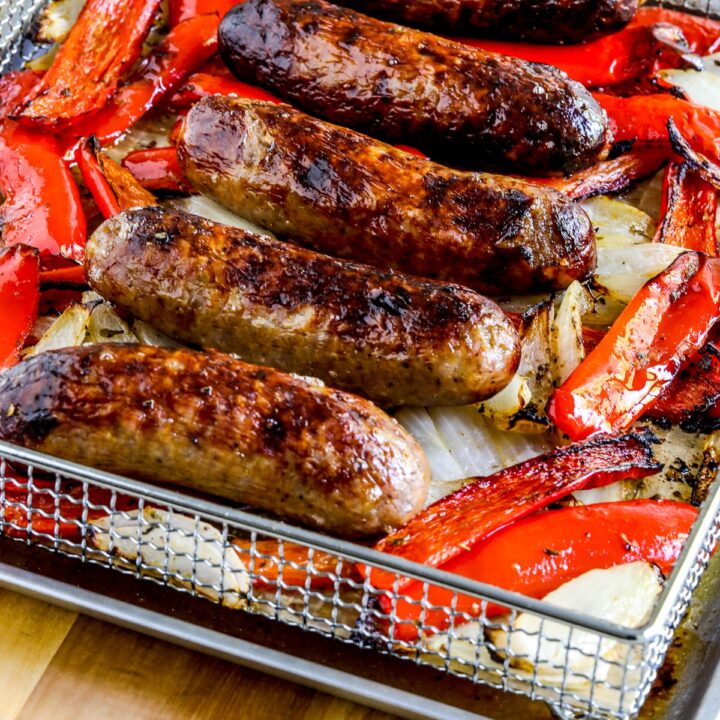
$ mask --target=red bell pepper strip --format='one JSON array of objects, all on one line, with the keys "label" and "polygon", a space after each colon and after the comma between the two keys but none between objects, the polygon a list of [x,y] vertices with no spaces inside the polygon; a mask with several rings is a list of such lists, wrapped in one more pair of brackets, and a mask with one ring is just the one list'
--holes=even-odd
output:
[{"label": "red bell pepper strip", "polygon": [[161,99],[170,94],[194,71],[196,67],[216,52],[219,19],[217,15],[203,15],[185,21],[173,28],[166,38],[147,59],[134,79],[119,88],[105,108],[73,126],[69,131],[71,137],[88,137],[94,134],[103,144],[115,139],[126,131],[145,114],[159,103]]},{"label": "red bell pepper strip", "polygon": [[645,95],[623,98],[594,92],[594,96],[608,114],[615,141],[629,141],[670,143],[670,136],[668,125],[673,120],[680,134],[687,139],[694,150],[703,154],[715,162],[720,161],[720,113],[709,108],[699,106],[668,94]]},{"label": "red bell pepper strip", "polygon": [[[540,599],[570,580],[594,569],[604,569],[631,562],[643,561],[657,565],[663,573],[668,574],[677,560],[698,513],[697,509],[686,503],[669,501],[636,500],[570,507],[540,513],[514,523],[445,565],[443,570],[531,597]],[[450,618],[445,610],[426,607],[423,613],[421,602],[424,595],[424,584],[417,582],[402,592],[414,601],[400,599],[395,603],[385,594],[380,599],[381,608],[396,618],[393,640],[414,640],[417,636],[417,622],[422,618],[424,624],[442,630],[449,626]],[[451,607],[453,592],[431,585],[427,593],[427,605]],[[479,616],[482,610],[480,599],[458,595],[455,606],[457,611]],[[507,608],[489,603],[485,614],[490,617],[507,612]]]},{"label": "red bell pepper strip", "polygon": [[233,7],[243,1],[241,0],[170,0],[169,5],[169,16],[170,26],[173,27],[185,20],[201,15],[215,13],[221,18]]},{"label": "red bell pepper strip", "polygon": [[175,146],[135,150],[129,153],[122,161],[122,166],[129,171],[144,188],[151,190],[163,190],[187,192],[192,190],[192,186],[185,177],[177,156],[177,150]]},{"label": "red bell pepper strip", "polygon": [[716,227],[716,214],[718,207],[718,190],[702,178],[685,163],[670,163],[666,170],[663,187],[663,201],[661,213],[662,220],[655,236],[654,241],[678,246],[713,256],[718,256],[718,247]]},{"label": "red bell pepper strip", "polygon": [[156,16],[161,0],[88,0],[49,69],[41,80],[29,94],[18,117],[22,122],[47,129],[57,129],[104,107],[125,75],[140,57],[142,45]]},{"label": "red bell pepper strip", "polygon": [[21,243],[30,245],[47,254],[58,254],[81,261],[86,238],[86,225],[78,189],[71,174],[63,161],[58,141],[53,135],[34,132],[6,118],[0,125],[0,190],[6,199],[0,208],[0,221],[3,245],[9,246]]},{"label": "red bell pepper strip", "polygon": [[89,189],[103,216],[108,218],[121,213],[121,208],[117,198],[107,182],[103,170],[99,164],[96,144],[90,139],[81,143],[75,154],[76,161],[86,187]]},{"label": "red bell pepper strip", "polygon": [[[331,588],[335,583],[335,577],[346,578],[362,581],[353,564],[343,561],[340,566],[340,557],[316,549],[310,558],[310,548],[286,541],[282,543],[282,551],[278,540],[256,540],[255,545],[255,555],[252,562],[248,556],[252,551],[252,543],[247,540],[234,539],[231,543],[241,551],[240,557],[246,566],[253,564],[254,583],[261,587],[277,587],[280,582],[285,586],[306,587],[313,589]],[[286,563],[281,566],[276,559],[281,556]]]},{"label": "red bell pepper strip", "polygon": [[720,348],[710,341],[676,378],[648,409],[644,416],[677,425],[690,432],[703,431],[707,432],[716,429],[717,423],[708,419],[707,414],[720,400]]},{"label": "red bell pepper strip", "polygon": [[[59,494],[55,492],[56,482],[33,479],[32,492],[26,480],[20,479],[9,480],[6,484],[6,504],[0,511],[0,528],[7,537],[27,537],[30,532],[48,535],[53,538],[78,539],[87,521],[94,520],[107,515],[107,510],[89,508],[86,517],[83,507],[84,502],[113,509],[117,511],[128,511],[137,508],[137,499],[117,494],[113,502],[113,492],[102,488],[89,487],[86,492],[81,484],[65,482],[60,484]],[[34,512],[28,513],[28,505]]]},{"label": "red bell pepper strip", "polygon": [[707,18],[691,15],[685,12],[656,7],[642,7],[637,10],[635,16],[628,26],[651,25],[657,23],[669,23],[679,28],[685,37],[691,50],[703,56],[715,53],[720,49],[720,22]]},{"label": "red bell pepper strip", "polygon": [[39,258],[36,250],[25,245],[17,245],[9,248],[0,249],[0,311],[2,318],[0,325],[0,371],[7,369],[18,362],[20,351],[31,331],[37,317],[39,301]]},{"label": "red bell pepper strip", "polygon": [[[618,437],[604,437],[584,443],[567,446],[516,465],[484,478],[479,478],[426,508],[401,528],[380,541],[376,546],[377,550],[438,568],[506,525],[592,483],[597,486],[625,478],[640,478],[657,472],[662,467],[655,462],[650,445],[655,437],[647,431]],[[372,584],[379,588],[389,588],[395,584],[395,574],[372,569]],[[414,581],[400,578],[400,588]]]},{"label": "red bell pepper strip", "polygon": [[118,214],[124,210],[134,207],[145,207],[157,204],[156,197],[140,186],[131,173],[100,152],[99,144],[93,137],[83,141],[76,150],[75,156],[83,179],[104,216],[108,218]]},{"label": "red bell pepper strip", "polygon": [[18,110],[21,105],[42,77],[42,73],[37,73],[31,70],[24,70],[20,71],[14,71],[7,73],[0,78],[0,118],[8,117]]},{"label": "red bell pepper strip", "polygon": [[66,267],[40,271],[40,284],[43,289],[48,288],[54,288],[72,286],[82,286],[87,284],[86,271],[83,265],[73,264]]},{"label": "red bell pepper strip", "polygon": [[679,29],[666,23],[627,28],[602,38],[579,45],[548,45],[469,38],[460,39],[463,43],[489,51],[530,61],[552,65],[564,71],[573,79],[589,87],[600,87],[612,85],[656,73],[659,69],[691,67],[702,70],[702,61],[690,52],[687,42]]},{"label": "red bell pepper strip", "polygon": [[601,194],[616,193],[626,189],[634,183],[655,173],[667,162],[672,154],[668,145],[646,144],[637,144],[629,151],[610,160],[602,161],[576,174],[566,178],[520,178],[528,182],[553,188],[563,192],[573,199],[582,199]]},{"label": "red bell pepper strip", "polygon": [[168,102],[169,107],[174,110],[185,110],[204,97],[214,95],[233,96],[276,103],[284,102],[272,94],[262,89],[231,77],[198,72],[190,76],[185,84],[172,96]]},{"label": "red bell pepper strip", "polygon": [[620,315],[607,334],[564,383],[551,396],[547,412],[558,428],[573,440],[581,440],[597,433],[611,433],[624,431],[651,405],[690,359],[700,350],[720,315],[720,260],[689,252],[680,255],[670,267],[644,285]]},{"label": "red bell pepper strip", "polygon": [[[704,180],[720,190],[720,165],[718,161],[720,146],[720,137],[716,138],[714,142],[710,141],[709,137],[693,135],[693,128],[686,124],[683,132],[673,117],[668,122],[668,131],[671,144],[676,153]],[[706,148],[711,155],[707,155]],[[692,142],[687,138],[692,138]]]}]

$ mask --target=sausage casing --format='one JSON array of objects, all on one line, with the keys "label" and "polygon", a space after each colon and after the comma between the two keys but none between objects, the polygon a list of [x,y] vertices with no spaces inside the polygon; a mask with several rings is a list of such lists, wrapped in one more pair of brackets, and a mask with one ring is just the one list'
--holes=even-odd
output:
[{"label": "sausage casing", "polygon": [[247,364],[226,355],[136,346],[96,345],[48,352],[31,358],[0,375],[0,438],[58,456],[151,482],[178,484],[258,508],[345,537],[372,536],[403,524],[422,507],[429,483],[429,468],[421,449],[402,427],[366,400],[321,386],[314,381]]},{"label": "sausage casing", "polygon": [[606,152],[610,141],[605,113],[587,90],[555,68],[490,53],[429,34],[376,20],[320,0],[248,0],[228,12],[219,29],[220,48],[226,62],[241,79],[263,85],[309,113],[392,142],[413,145],[438,161],[473,169],[494,169],[526,175],[576,171],[600,160]]},{"label": "sausage casing", "polygon": [[328,254],[420,276],[456,282],[489,294],[518,294],[566,287],[572,280],[584,278],[595,268],[595,241],[592,225],[583,210],[558,192],[500,176],[454,171],[362,135],[308,116],[289,107],[213,96],[193,106],[181,131],[178,149],[184,172],[197,189],[243,217],[278,234]]},{"label": "sausage casing", "polygon": [[493,302],[466,288],[380,271],[371,267],[345,262],[194,216],[154,207],[128,211],[106,221],[89,239],[86,249],[86,264],[90,285],[115,304],[178,340],[235,353],[248,361],[321,378],[333,386],[348,389],[387,405],[456,405],[479,401],[498,392],[511,378],[518,360],[518,337],[512,323]]},{"label": "sausage casing", "polygon": [[584,42],[600,35],[619,30],[631,20],[638,6],[638,0],[337,0],[338,4],[352,7],[360,11],[401,22],[433,29],[443,29],[462,34],[472,33],[554,44]]}]

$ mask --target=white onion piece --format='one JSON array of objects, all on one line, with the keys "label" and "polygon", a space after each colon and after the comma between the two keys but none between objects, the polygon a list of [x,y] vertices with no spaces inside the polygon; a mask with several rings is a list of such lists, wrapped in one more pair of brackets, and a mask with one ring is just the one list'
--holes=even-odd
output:
[{"label": "white onion piece", "polygon": [[514,433],[509,433],[493,427],[492,423],[487,423],[487,432],[494,442],[499,454],[503,467],[508,467],[520,463],[544,453],[555,447],[547,434],[532,433],[528,434]]},{"label": "white onion piece", "polygon": [[103,302],[95,306],[91,313],[87,329],[87,336],[84,343],[103,343],[132,344],[137,343],[137,338],[126,323],[121,319],[109,304]]},{"label": "white onion piece", "polygon": [[62,42],[69,33],[76,21],[85,3],[85,0],[52,0],[43,10],[38,21],[38,26],[35,38],[39,43],[54,42]]},{"label": "white onion piece", "polygon": [[574,499],[584,505],[588,505],[609,502],[618,502],[629,498],[629,492],[625,480],[620,480],[601,487],[575,491],[572,495]]},{"label": "white onion piece", "polygon": [[493,440],[488,424],[475,407],[471,406],[455,407],[430,408],[428,412],[444,444],[463,472],[465,478],[482,475],[491,475],[504,467],[504,463]]},{"label": "white onion piece", "polygon": [[214,600],[219,600],[219,588],[223,589],[223,605],[240,608],[245,605],[244,597],[250,586],[249,576],[237,552],[227,546],[219,530],[204,522],[196,522],[193,517],[167,512],[147,506],[143,511],[117,512],[92,522],[92,541],[95,547],[105,552],[109,552],[134,566],[139,554],[144,565],[157,574],[167,573],[170,583],[185,586],[193,585],[198,592]]},{"label": "white onion piece", "polygon": [[598,264],[595,277],[596,282],[607,290],[610,297],[618,301],[627,303],[647,281],[656,276],[672,264],[679,255],[687,251],[683,248],[659,243],[645,243],[623,248],[608,248],[598,249]]},{"label": "white onion piece", "polygon": [[425,408],[406,408],[402,409],[395,415],[395,419],[413,436],[423,449],[430,465],[432,476],[434,482],[448,482],[463,479],[467,476],[449,452]]},{"label": "white onion piece", "polygon": [[184,346],[150,325],[140,320],[133,320],[132,329],[140,344],[156,347],[161,347],[175,349],[184,347]]},{"label": "white onion piece", "polygon": [[715,53],[715,54],[707,56],[703,58],[704,62],[704,71],[720,77],[720,53]]},{"label": "white onion piece", "polygon": [[85,305],[75,304],[66,309],[49,328],[36,344],[26,352],[26,356],[33,356],[47,351],[82,345],[85,341],[91,312]]},{"label": "white onion piece", "polygon": [[555,362],[555,378],[558,384],[562,384],[585,358],[585,351],[582,330],[582,319],[591,306],[590,298],[585,290],[578,281],[573,281],[564,293],[562,301],[556,313],[551,332],[553,351]]},{"label": "white onion piece", "polygon": [[[509,657],[511,665],[530,670],[534,667],[544,680],[561,681],[564,675],[606,677],[612,661],[624,660],[627,647],[622,643],[609,638],[599,639],[597,633],[573,629],[567,624],[550,621],[532,613],[519,613],[510,627],[510,631],[490,631],[498,653]],[[581,611],[596,618],[629,628],[639,628],[649,617],[662,589],[662,580],[656,568],[645,562],[634,562],[605,569],[595,569],[577,577],[545,596],[544,601],[562,608]]]},{"label": "white onion piece", "polygon": [[[694,70],[666,69],[659,72],[660,76],[667,82],[683,90],[690,101],[698,105],[705,106],[714,110],[720,110],[720,74],[706,70],[701,72]],[[713,67],[714,62],[705,60],[706,67]]]},{"label": "white onion piece", "polygon": [[596,233],[597,247],[622,247],[651,241],[655,233],[656,223],[648,214],[626,203],[604,196],[599,196],[583,201],[581,205],[590,218]]},{"label": "white onion piece", "polygon": [[651,177],[636,184],[621,196],[617,197],[619,201],[630,205],[644,212],[649,216],[657,223],[660,219],[663,191],[663,184],[665,172],[665,168],[662,168]]},{"label": "white onion piece", "polygon": [[495,428],[492,423],[483,418],[474,406],[440,408],[403,408],[394,416],[421,446],[429,462],[432,472],[432,481],[428,498],[428,504],[460,488],[468,478],[490,475],[502,469],[543,453],[553,447],[547,435],[511,433],[501,431]]},{"label": "white onion piece", "polygon": [[537,421],[529,414],[521,415],[521,411],[532,405],[536,414],[542,412],[553,389],[553,379],[548,371],[553,363],[553,355],[551,345],[551,326],[555,308],[551,302],[547,301],[530,309],[524,316],[521,337],[521,357],[518,369],[508,385],[499,393],[487,400],[477,404],[478,410],[498,427],[515,432],[544,433],[547,429],[547,424]]},{"label": "white onion piece", "polygon": [[217,203],[201,195],[195,195],[181,200],[172,201],[171,206],[185,211],[192,214],[226,225],[242,229],[253,233],[270,237],[275,237],[272,233],[236,215]]}]

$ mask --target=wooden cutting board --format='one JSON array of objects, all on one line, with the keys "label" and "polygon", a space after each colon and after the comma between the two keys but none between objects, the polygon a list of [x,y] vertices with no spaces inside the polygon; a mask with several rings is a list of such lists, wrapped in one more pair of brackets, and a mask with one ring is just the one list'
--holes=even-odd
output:
[{"label": "wooden cutting board", "polygon": [[285,681],[82,616],[46,603],[0,589],[0,720],[191,720],[233,720],[393,720],[391,716]]}]

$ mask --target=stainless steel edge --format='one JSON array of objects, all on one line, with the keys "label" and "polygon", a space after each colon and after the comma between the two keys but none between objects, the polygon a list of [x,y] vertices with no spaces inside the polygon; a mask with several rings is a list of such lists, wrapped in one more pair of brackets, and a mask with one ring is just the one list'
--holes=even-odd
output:
[{"label": "stainless steel edge", "polygon": [[226,660],[359,703],[412,720],[492,720],[486,716],[468,712],[430,699],[332,668],[233,637],[99,594],[29,572],[0,562],[0,586],[104,621]]}]

